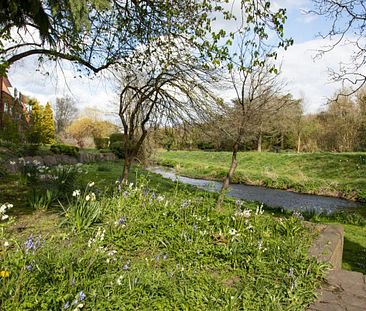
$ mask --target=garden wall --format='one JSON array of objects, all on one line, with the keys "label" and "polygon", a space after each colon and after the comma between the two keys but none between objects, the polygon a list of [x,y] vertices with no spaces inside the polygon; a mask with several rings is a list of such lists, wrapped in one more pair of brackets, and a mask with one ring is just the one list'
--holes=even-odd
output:
[{"label": "garden wall", "polygon": [[[105,161],[113,161],[117,159],[114,154],[110,153],[92,153],[80,152],[77,156],[61,155],[52,155],[27,157],[23,157],[25,163],[30,162],[36,161],[40,163],[40,165],[51,166],[62,164],[68,164],[70,165],[80,163],[89,163]],[[17,172],[23,164],[23,161],[19,161],[19,158],[10,159],[4,166],[7,170],[11,172]]]}]

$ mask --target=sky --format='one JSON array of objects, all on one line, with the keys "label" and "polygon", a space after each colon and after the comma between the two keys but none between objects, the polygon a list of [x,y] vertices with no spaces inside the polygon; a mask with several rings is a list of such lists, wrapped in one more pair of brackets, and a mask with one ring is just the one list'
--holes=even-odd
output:
[{"label": "sky", "polygon": [[[278,58],[281,63],[281,78],[286,81],[286,91],[291,93],[296,98],[303,98],[305,111],[310,114],[324,109],[327,101],[341,85],[332,82],[329,77],[329,68],[337,69],[340,62],[347,62],[352,50],[350,46],[338,46],[335,50],[320,57],[316,57],[319,49],[328,43],[318,36],[319,32],[326,32],[329,28],[328,22],[321,17],[310,15],[305,13],[311,6],[311,0],[277,0],[272,4],[276,7],[286,7],[288,19],[285,26],[285,36],[294,38],[294,45],[287,50],[280,52]],[[69,64],[65,63],[60,66],[54,64],[45,68],[38,68],[37,58],[27,58],[18,62],[11,67],[8,76],[14,87],[24,94],[36,98],[43,104],[48,102],[54,103],[56,98],[68,95],[74,98],[81,108],[88,107],[96,107],[104,112],[113,113],[117,111],[116,105],[112,104],[116,101],[115,86],[110,84],[103,74],[92,78],[77,76]],[[230,29],[230,23],[222,26]],[[239,1],[235,0],[233,10]]]}]

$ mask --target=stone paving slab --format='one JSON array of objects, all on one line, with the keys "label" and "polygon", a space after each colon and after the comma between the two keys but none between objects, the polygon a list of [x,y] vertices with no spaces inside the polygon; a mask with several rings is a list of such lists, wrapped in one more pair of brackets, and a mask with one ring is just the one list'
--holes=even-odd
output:
[{"label": "stone paving slab", "polygon": [[317,302],[308,307],[307,311],[366,311],[366,277],[362,273],[342,270],[332,270],[328,275],[322,287],[320,296]]}]

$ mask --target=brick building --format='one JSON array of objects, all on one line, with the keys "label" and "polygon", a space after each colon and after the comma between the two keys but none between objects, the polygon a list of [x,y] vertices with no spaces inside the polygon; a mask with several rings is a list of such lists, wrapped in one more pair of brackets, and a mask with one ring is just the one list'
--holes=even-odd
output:
[{"label": "brick building", "polygon": [[13,88],[8,78],[6,77],[0,77],[0,131],[4,130],[7,125],[16,125],[20,132],[29,121],[29,113],[27,109],[27,97],[18,92],[15,88]]}]

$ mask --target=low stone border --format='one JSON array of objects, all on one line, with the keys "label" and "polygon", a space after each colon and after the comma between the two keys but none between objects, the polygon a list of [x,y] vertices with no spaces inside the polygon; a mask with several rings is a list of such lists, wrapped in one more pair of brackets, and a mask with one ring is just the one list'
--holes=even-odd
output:
[{"label": "low stone border", "polygon": [[312,245],[309,251],[309,255],[316,258],[320,262],[327,262],[331,264],[334,270],[340,270],[342,266],[342,262],[344,239],[344,230],[342,225],[318,225],[314,228],[319,231],[319,235]]},{"label": "low stone border", "polygon": [[[43,156],[23,157],[25,163],[29,162],[30,163],[38,162],[40,165],[51,166],[55,166],[59,164],[66,164],[89,163],[105,161],[113,161],[117,159],[113,153],[89,153],[81,152],[75,157],[67,155],[49,155]],[[20,158],[13,158],[15,159],[10,159],[5,163],[4,167],[10,172],[14,173],[18,171],[23,164],[23,160],[19,161]]]}]

